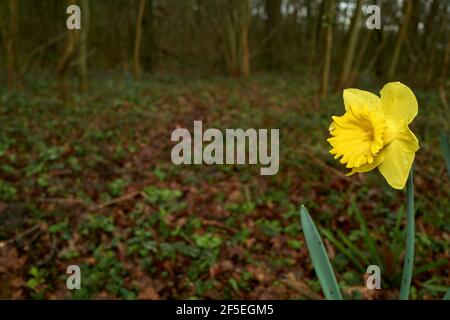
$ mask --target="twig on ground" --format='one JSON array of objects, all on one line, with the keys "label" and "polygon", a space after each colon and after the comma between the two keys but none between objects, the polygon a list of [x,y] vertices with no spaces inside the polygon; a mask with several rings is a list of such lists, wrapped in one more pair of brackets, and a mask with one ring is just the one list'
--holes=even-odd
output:
[{"label": "twig on ground", "polygon": [[90,210],[98,210],[109,206],[115,204],[131,199],[139,195],[143,195],[141,191],[135,191],[130,193],[129,193],[114,199],[104,202],[100,204],[91,206]]},{"label": "twig on ground", "polygon": [[209,226],[213,226],[227,230],[234,233],[236,232],[236,230],[230,227],[225,225],[222,223],[218,221],[209,220],[203,219],[201,219],[202,223],[205,225]]},{"label": "twig on ground", "polygon": [[41,229],[41,224],[37,224],[29,228],[17,235],[15,237],[3,242],[0,242],[0,248],[18,241],[19,240],[32,233],[38,229]]},{"label": "twig on ground", "polygon": [[104,208],[133,198],[139,195],[143,195],[141,191],[135,191],[124,195],[98,204],[90,204],[81,199],[73,198],[47,198],[37,200],[43,203],[54,203],[61,204],[76,205],[80,205],[86,207],[90,211],[99,210]]},{"label": "twig on ground", "polygon": [[43,199],[38,199],[38,202],[44,203],[48,203],[67,204],[73,205],[75,204],[82,205],[87,207],[91,206],[84,201],[80,199],[74,198],[41,198]]}]

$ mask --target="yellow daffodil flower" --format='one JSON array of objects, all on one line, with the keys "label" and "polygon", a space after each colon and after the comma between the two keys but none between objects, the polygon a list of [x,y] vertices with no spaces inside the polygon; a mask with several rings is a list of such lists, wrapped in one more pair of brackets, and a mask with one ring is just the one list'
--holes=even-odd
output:
[{"label": "yellow daffodil flower", "polygon": [[380,92],[381,98],[369,92],[357,89],[344,89],[343,96],[346,113],[342,116],[332,116],[333,121],[329,129],[331,136],[328,140],[332,147],[330,153],[334,155],[336,160],[341,156],[340,162],[350,169],[349,175],[360,172],[367,172],[377,167],[390,186],[396,189],[404,189],[416,152],[419,148],[418,140],[408,126],[418,114],[418,104],[415,96],[409,87],[399,82],[392,82],[385,85]]}]

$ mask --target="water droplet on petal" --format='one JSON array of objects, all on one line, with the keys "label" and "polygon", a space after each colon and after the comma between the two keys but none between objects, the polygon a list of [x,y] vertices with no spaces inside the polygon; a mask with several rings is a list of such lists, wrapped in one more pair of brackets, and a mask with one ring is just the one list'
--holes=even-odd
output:
[{"label": "water droplet on petal", "polygon": [[405,158],[403,161],[403,165],[406,166],[407,166],[408,162]]}]

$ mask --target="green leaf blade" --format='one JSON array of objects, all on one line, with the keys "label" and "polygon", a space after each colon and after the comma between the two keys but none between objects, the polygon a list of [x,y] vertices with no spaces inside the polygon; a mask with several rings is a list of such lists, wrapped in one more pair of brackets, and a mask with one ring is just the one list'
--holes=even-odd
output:
[{"label": "green leaf blade", "polygon": [[370,254],[372,260],[372,264],[374,262],[383,270],[384,270],[384,266],[376,247],[375,239],[371,236],[365,220],[363,215],[354,201],[351,202],[351,207],[350,207],[355,215],[360,225],[361,230],[363,235],[365,244]]},{"label": "green leaf blade", "polygon": [[450,146],[447,135],[445,132],[443,132],[440,137],[440,141],[443,154],[445,162],[447,168],[447,172],[450,178]]},{"label": "green leaf blade", "polygon": [[302,204],[300,213],[301,217],[301,222],[307,245],[310,256],[324,295],[327,300],[343,300],[343,298],[336,280],[332,267],[325,250],[322,240],[318,231],[306,208]]},{"label": "green leaf blade", "polygon": [[443,298],[443,300],[450,300],[450,290],[449,288]]},{"label": "green leaf blade", "polygon": [[360,272],[364,273],[365,271],[364,267],[363,266],[353,253],[349,250],[340,242],[335,238],[331,231],[323,228],[324,229],[320,229],[320,231],[336,248],[340,251],[357,267]]}]

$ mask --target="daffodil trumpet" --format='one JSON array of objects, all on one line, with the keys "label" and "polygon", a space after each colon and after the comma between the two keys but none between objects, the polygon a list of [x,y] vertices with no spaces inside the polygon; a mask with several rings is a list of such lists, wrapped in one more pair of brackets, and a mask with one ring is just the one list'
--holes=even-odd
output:
[{"label": "daffodil trumpet", "polygon": [[399,82],[392,82],[385,85],[380,92],[380,97],[369,92],[357,89],[345,89],[343,95],[345,110],[345,114],[341,116],[333,116],[329,131],[332,137],[327,140],[332,146],[331,153],[351,170],[347,175],[352,175],[356,173],[371,171],[377,167],[390,186],[396,189],[404,189],[416,153],[419,148],[418,140],[408,126],[418,114],[418,104],[415,96],[409,87]]}]

